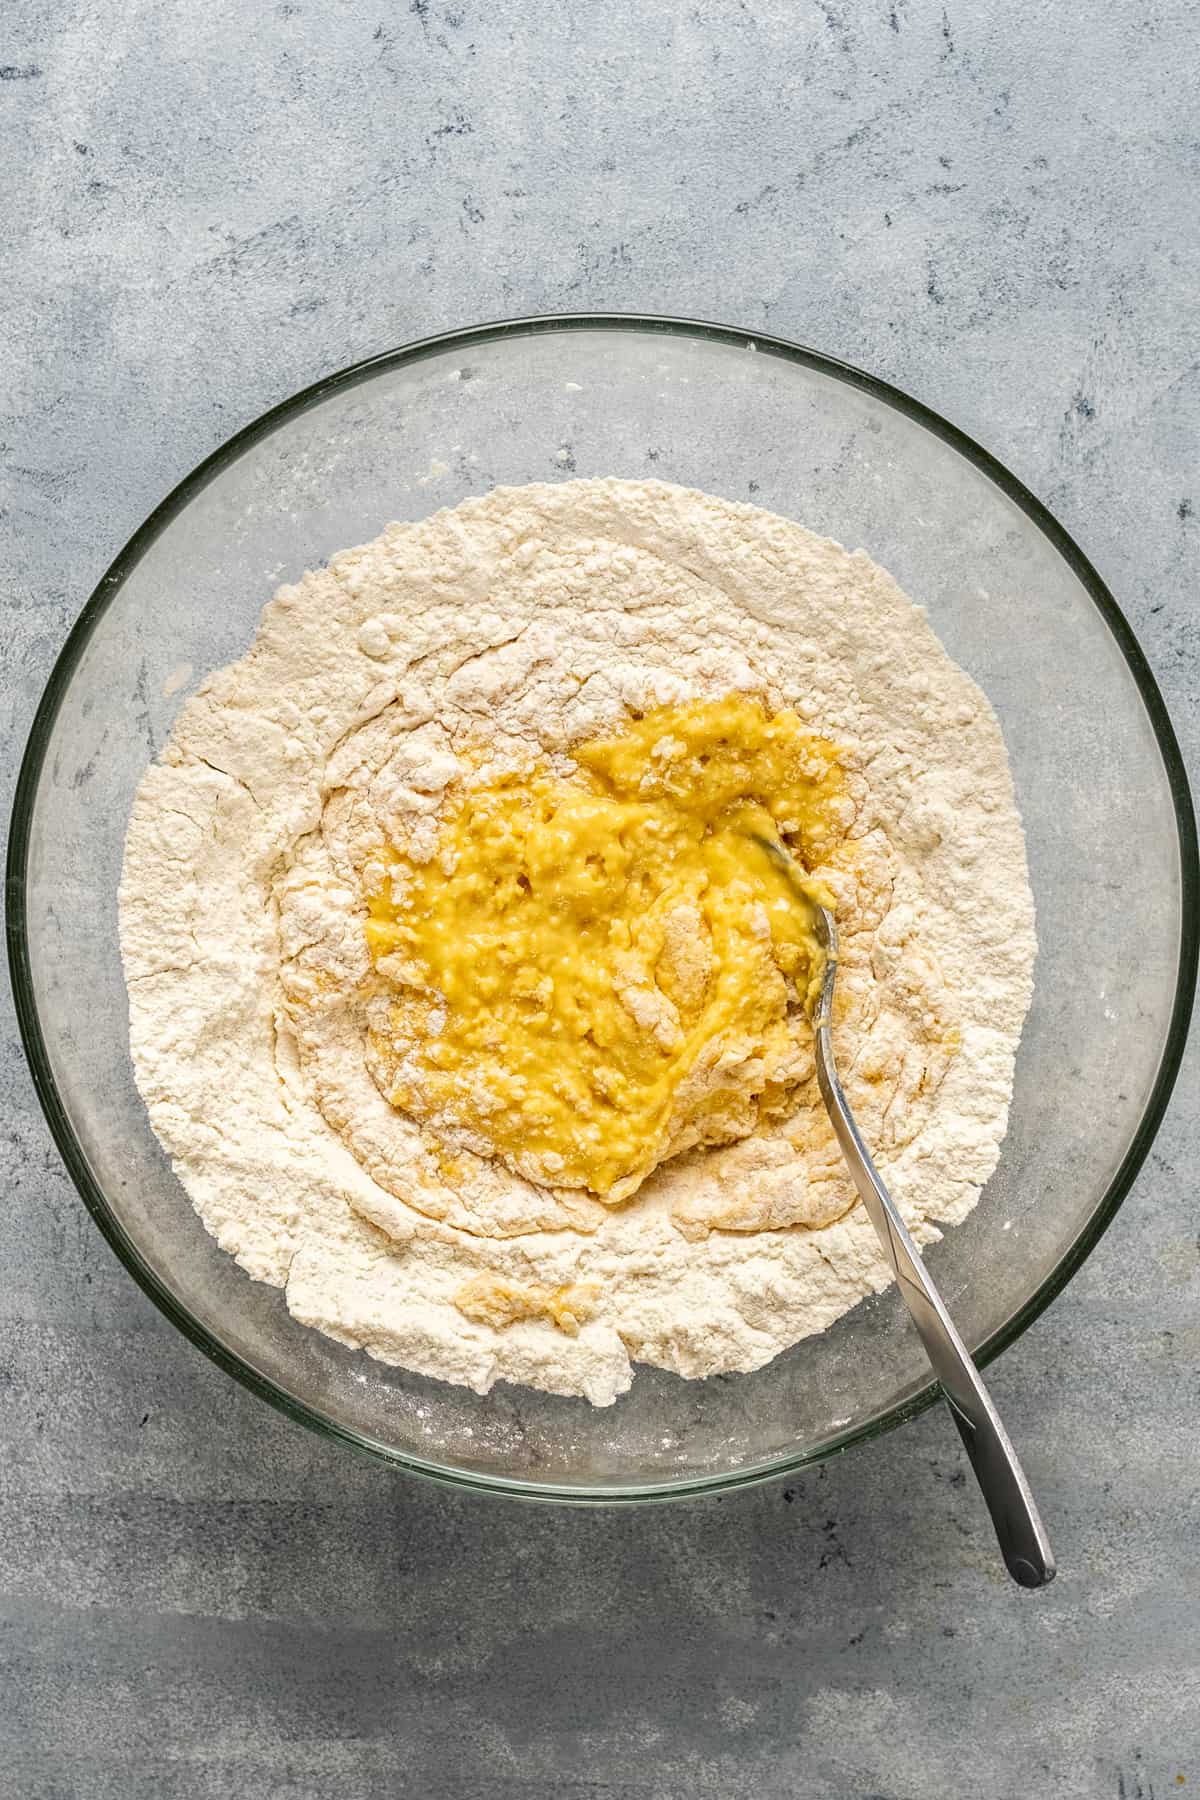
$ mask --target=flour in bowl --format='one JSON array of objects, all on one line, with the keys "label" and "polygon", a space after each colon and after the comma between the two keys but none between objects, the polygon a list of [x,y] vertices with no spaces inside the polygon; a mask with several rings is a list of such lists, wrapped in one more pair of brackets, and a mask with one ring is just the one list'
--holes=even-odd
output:
[{"label": "flour in bowl", "polygon": [[350,550],[276,594],[245,657],[204,681],[137,793],[119,900],[134,1066],[152,1123],[208,1230],[253,1276],[282,1286],[294,1317],[389,1362],[485,1391],[499,1378],[610,1404],[641,1360],[693,1377],[758,1367],[889,1280],[869,1223],[856,1203],[816,1091],[805,998],[813,947],[747,853],[740,808],[771,819],[836,906],[842,953],[835,1035],[849,1100],[918,1242],[966,1216],[998,1160],[1034,962],[1033,907],[1005,746],[989,704],[883,569],[770,513],[664,484],[603,480],[499,490]]}]

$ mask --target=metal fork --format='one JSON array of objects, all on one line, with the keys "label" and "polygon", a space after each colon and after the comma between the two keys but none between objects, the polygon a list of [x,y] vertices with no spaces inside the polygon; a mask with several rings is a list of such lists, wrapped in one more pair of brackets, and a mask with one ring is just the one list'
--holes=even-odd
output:
[{"label": "metal fork", "polygon": [[805,886],[805,895],[816,914],[816,934],[826,961],[813,1025],[818,1085],[852,1179],[896,1276],[896,1280],[945,1397],[992,1518],[999,1545],[1009,1573],[1021,1586],[1034,1589],[1052,1581],[1057,1568],[1027,1478],[986,1388],[861,1137],[837,1073],[832,1038],[832,1010],[838,964],[837,932],[832,914],[812,899],[806,874],[778,842],[759,836],[758,840],[793,883]]}]

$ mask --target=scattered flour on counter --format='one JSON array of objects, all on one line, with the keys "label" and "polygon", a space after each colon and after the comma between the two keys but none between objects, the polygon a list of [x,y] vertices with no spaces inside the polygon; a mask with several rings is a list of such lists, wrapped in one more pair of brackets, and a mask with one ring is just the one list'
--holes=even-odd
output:
[{"label": "scattered flour on counter", "polygon": [[365,935],[366,899],[383,842],[402,843],[412,861],[435,856],[443,807],[469,776],[527,769],[535,757],[569,772],[572,746],[655,707],[742,692],[795,711],[844,750],[855,786],[854,828],[820,875],[836,893],[843,954],[838,1060],[876,1158],[921,1243],[967,1214],[996,1163],[1007,1120],[1016,1048],[1031,992],[1035,932],[1022,835],[999,724],[978,687],[947,656],[920,612],[876,564],[764,511],[660,483],[595,480],[496,491],[347,551],[274,596],[245,657],[203,681],[138,791],[127,837],[119,910],[135,1072],[153,1125],[208,1230],[254,1277],[281,1285],[295,1318],[387,1361],[485,1391],[499,1378],[607,1404],[628,1387],[638,1360],[694,1377],[758,1367],[886,1284],[889,1276],[829,1138],[811,1079],[799,1083],[794,1111],[737,1141],[674,1156],[618,1208],[528,1179],[491,1157],[445,1150],[384,1098],[367,1062],[369,1019],[379,999]]}]

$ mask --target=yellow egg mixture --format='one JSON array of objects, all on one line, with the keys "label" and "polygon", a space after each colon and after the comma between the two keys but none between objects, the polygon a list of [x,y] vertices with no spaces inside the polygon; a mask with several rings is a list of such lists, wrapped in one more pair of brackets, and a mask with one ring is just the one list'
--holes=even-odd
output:
[{"label": "yellow egg mixture", "polygon": [[384,884],[368,896],[367,943],[390,1002],[369,1036],[373,1071],[392,1104],[421,1120],[434,1140],[499,1157],[530,1178],[616,1202],[630,1195],[663,1158],[689,1146],[738,1138],[785,1105],[789,1089],[806,1072],[804,1005],[821,977],[821,953],[813,929],[813,902],[832,903],[814,883],[807,899],[755,839],[780,836],[801,863],[811,868],[844,836],[852,814],[838,751],[787,709],[771,716],[757,700],[739,695],[654,709],[615,734],[573,747],[574,771],[534,770],[464,785],[447,808],[435,857],[420,865],[393,848]]}]

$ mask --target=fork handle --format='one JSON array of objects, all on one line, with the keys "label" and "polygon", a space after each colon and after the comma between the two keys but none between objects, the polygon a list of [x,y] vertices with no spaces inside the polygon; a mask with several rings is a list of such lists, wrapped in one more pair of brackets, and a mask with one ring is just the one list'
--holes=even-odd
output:
[{"label": "fork handle", "polygon": [[1041,1587],[1053,1579],[1057,1568],[1028,1481],[989,1394],[860,1135],[836,1074],[827,1006],[814,1033],[819,1086],[851,1176],[896,1275],[897,1282],[946,1399],[991,1516],[1003,1558],[1011,1576],[1025,1588]]}]

